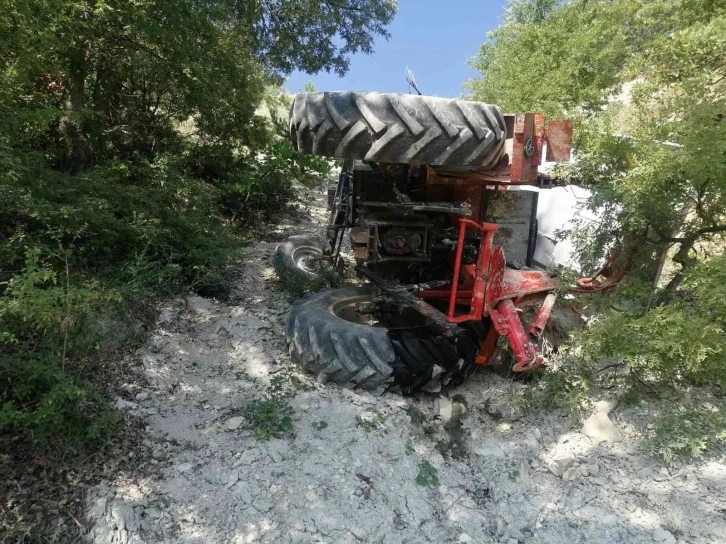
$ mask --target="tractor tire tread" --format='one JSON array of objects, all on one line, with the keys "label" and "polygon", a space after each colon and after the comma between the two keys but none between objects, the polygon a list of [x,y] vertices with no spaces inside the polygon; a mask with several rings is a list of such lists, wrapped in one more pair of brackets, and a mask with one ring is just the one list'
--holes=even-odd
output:
[{"label": "tractor tire tread", "polygon": [[293,145],[300,151],[325,156],[393,163],[469,166],[483,167],[495,165],[501,157],[506,137],[506,128],[503,114],[498,106],[476,102],[427,96],[369,92],[316,92],[296,94],[290,115],[290,134]]}]

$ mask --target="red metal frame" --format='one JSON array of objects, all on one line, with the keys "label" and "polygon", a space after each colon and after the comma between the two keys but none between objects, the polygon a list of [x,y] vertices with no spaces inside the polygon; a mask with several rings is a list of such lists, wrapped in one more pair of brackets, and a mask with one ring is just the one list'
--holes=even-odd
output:
[{"label": "red metal frame", "polygon": [[[544,272],[507,269],[502,246],[493,244],[494,235],[499,226],[493,223],[479,222],[461,218],[459,222],[458,240],[453,266],[454,270],[451,288],[422,290],[417,295],[422,298],[449,299],[447,320],[454,323],[469,321],[479,321],[488,316],[493,325],[483,341],[476,360],[476,364],[491,364],[498,353],[498,336],[507,337],[516,361],[513,371],[525,371],[534,369],[544,363],[544,358],[538,353],[537,342],[549,318],[556,299],[554,291],[560,283]],[[477,261],[472,275],[464,281],[470,288],[459,290],[460,276],[472,267],[462,265],[463,250],[467,228],[476,228],[482,233]],[[519,317],[519,304],[534,297],[544,299],[527,333],[524,328]],[[463,315],[456,315],[456,305],[470,304],[470,311]]]},{"label": "red metal frame", "polygon": [[[468,202],[471,208],[470,219],[458,218],[458,241],[452,265],[454,273],[450,289],[430,289],[419,292],[419,297],[449,300],[447,320],[454,323],[491,319],[492,325],[482,344],[476,360],[477,364],[491,364],[498,353],[499,337],[507,337],[516,360],[514,371],[530,370],[542,364],[544,360],[538,352],[538,340],[550,316],[556,297],[554,293],[560,283],[544,272],[507,269],[503,248],[493,244],[494,235],[498,229],[497,224],[481,222],[485,190],[490,189],[506,189],[508,185],[536,183],[545,143],[547,143],[547,159],[566,163],[570,158],[572,139],[572,122],[568,120],[550,120],[546,127],[544,116],[532,112],[505,116],[509,133],[499,163],[480,169],[426,168],[427,197],[431,200],[446,199],[444,189],[452,185],[454,200]],[[478,229],[482,234],[476,265],[462,265],[462,255],[467,229]],[[541,300],[541,305],[528,331],[524,329],[519,316],[522,303]],[[469,304],[469,312],[463,315],[456,315],[456,306]]]}]

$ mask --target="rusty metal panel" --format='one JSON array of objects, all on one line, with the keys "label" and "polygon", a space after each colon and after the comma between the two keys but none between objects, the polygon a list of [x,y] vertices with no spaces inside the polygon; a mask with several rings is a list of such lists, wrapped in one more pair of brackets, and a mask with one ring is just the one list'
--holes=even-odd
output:
[{"label": "rusty metal panel", "polygon": [[533,165],[533,159],[536,155],[536,115],[533,113],[526,113],[522,114],[517,114],[515,118],[513,146],[511,165],[511,183],[519,183],[537,180],[537,173],[539,162]]},{"label": "rusty metal panel", "polygon": [[571,120],[549,120],[546,133],[547,143],[546,161],[550,162],[570,162],[572,144],[573,128]]}]

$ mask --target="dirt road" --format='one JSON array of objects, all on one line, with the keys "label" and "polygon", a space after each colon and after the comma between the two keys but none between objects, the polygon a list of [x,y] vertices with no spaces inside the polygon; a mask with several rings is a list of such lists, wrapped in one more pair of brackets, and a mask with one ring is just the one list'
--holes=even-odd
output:
[{"label": "dirt road", "polygon": [[[462,387],[408,399],[389,392],[378,398],[314,382],[296,370],[286,351],[283,329],[289,303],[269,263],[276,244],[284,235],[316,229],[326,220],[321,198],[311,205],[309,219],[284,226],[247,251],[232,301],[224,304],[197,297],[159,313],[158,330],[127,363],[135,368],[135,377],[116,403],[128,418],[140,418],[145,426],[145,438],[134,453],[139,471],[96,486],[88,498],[89,539],[100,544],[162,542],[186,543],[261,542],[347,543],[502,542],[508,543],[726,542],[726,464],[713,460],[669,471],[644,452],[641,444],[648,406],[618,407],[604,401],[584,423],[541,408],[525,409],[516,401],[525,385],[483,370]],[[276,375],[291,408],[292,430],[275,439],[259,440],[244,413],[249,403],[264,397]]]}]

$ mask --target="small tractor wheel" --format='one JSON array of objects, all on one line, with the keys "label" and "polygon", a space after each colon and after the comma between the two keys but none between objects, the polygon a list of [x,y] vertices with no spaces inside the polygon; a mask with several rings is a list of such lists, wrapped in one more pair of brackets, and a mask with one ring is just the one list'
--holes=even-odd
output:
[{"label": "small tractor wheel", "polygon": [[295,97],[290,116],[290,135],[293,145],[300,151],[316,155],[392,163],[469,166],[486,167],[496,165],[503,153],[507,132],[504,116],[498,106],[471,101],[402,94],[367,92],[315,92],[299,94]]},{"label": "small tractor wheel", "polygon": [[277,246],[273,258],[273,266],[279,278],[288,285],[307,285],[321,277],[321,264],[323,260],[325,242],[320,238],[310,235],[297,235],[288,238]]},{"label": "small tractor wheel", "polygon": [[286,325],[286,337],[289,350],[294,360],[310,371],[316,374],[320,382],[334,382],[345,387],[366,389],[373,394],[380,394],[392,385],[399,385],[404,394],[413,393],[435,377],[435,370],[444,371],[451,370],[451,384],[458,384],[469,375],[486,327],[473,327],[455,341],[445,337],[426,326],[414,324],[406,327],[388,326],[371,313],[373,298],[370,286],[327,289],[298,300],[293,304]]}]

